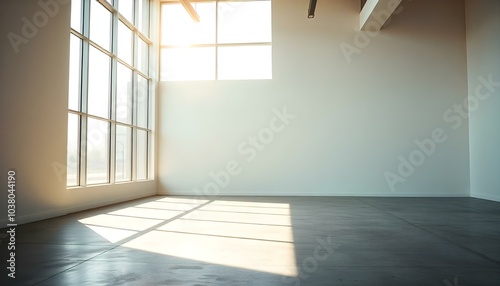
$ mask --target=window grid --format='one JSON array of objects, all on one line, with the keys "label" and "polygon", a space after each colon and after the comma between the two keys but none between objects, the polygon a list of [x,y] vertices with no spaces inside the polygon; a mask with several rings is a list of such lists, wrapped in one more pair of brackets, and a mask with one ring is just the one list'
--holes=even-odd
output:
[{"label": "window grid", "polygon": [[[146,54],[148,59],[152,41],[138,29],[127,19],[121,15],[113,5],[103,0],[94,0],[92,1],[80,1],[80,23],[78,28],[81,32],[71,27],[70,34],[77,37],[80,41],[80,50],[79,57],[80,67],[78,101],[78,110],[68,108],[68,113],[78,116],[79,127],[77,139],[78,143],[76,150],[79,158],[69,158],[70,154],[68,149],[68,160],[77,160],[76,184],[68,184],[68,187],[84,187],[89,185],[87,176],[88,150],[87,140],[89,135],[88,120],[96,120],[107,125],[109,129],[106,140],[110,143],[107,146],[107,180],[96,184],[114,184],[116,180],[116,125],[129,128],[132,132],[130,140],[131,151],[130,166],[130,180],[119,180],[122,182],[142,180],[151,178],[150,169],[151,151],[152,147],[151,140],[151,118],[150,91],[151,77],[139,69],[137,48],[139,39],[147,44]],[[109,99],[109,118],[88,114],[89,56],[90,47],[95,48],[110,59],[110,74],[108,80],[111,87],[108,91]],[[111,43],[109,51],[90,39],[90,5],[101,5],[111,13]],[[117,121],[117,68],[118,62],[129,69],[132,73],[130,93],[131,92],[130,108],[131,112],[131,123]],[[132,55],[132,60],[130,64],[117,56],[118,28],[118,21],[122,21],[132,33],[131,51]],[[143,150],[145,157],[140,159],[146,162],[146,176],[140,179],[136,178],[138,160],[136,146],[137,135],[140,131],[146,134],[147,149]],[[146,121],[145,127],[137,125],[137,100],[140,87],[145,89]],[[132,17],[137,23],[140,19],[135,15],[138,10],[139,1],[134,1],[134,7]],[[147,82],[145,87],[137,86],[138,77],[142,77]],[[119,0],[114,0],[116,6]],[[150,3],[147,7],[149,12]]]},{"label": "window grid", "polygon": [[[194,0],[190,3],[211,3],[215,2],[215,44],[196,44],[176,45],[160,44],[160,50],[162,51],[166,49],[173,48],[186,48],[209,47],[215,47],[215,80],[219,80],[219,47],[236,47],[259,46],[272,46],[272,42],[259,42],[237,43],[219,43],[219,2],[255,2],[259,1],[266,2],[271,2],[271,0]],[[163,0],[160,4],[165,5],[178,4],[178,0]],[[163,27],[163,23],[160,23],[160,26]],[[162,20],[164,16],[162,14],[161,18]],[[160,56],[160,62],[163,60]],[[164,53],[160,53],[161,56]]]}]

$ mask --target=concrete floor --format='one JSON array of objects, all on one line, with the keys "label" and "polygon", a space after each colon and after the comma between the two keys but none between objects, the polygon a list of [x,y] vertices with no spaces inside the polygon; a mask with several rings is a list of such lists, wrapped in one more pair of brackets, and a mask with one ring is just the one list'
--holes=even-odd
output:
[{"label": "concrete floor", "polygon": [[[16,231],[16,279],[7,278],[5,266],[0,277],[0,285],[188,285],[192,286],[213,285],[384,285],[412,285],[477,286],[500,285],[500,203],[468,198],[365,198],[343,197],[226,197],[203,201],[181,197],[152,197],[19,226]],[[8,258],[6,238],[2,237],[0,253],[3,261]]]}]

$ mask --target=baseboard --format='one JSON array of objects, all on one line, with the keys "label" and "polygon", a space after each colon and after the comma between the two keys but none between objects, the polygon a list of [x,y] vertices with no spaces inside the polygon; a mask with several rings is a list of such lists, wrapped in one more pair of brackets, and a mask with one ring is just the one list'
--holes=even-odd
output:
[{"label": "baseboard", "polygon": [[480,194],[482,193],[471,193],[471,197],[480,199],[489,200],[491,201],[500,202],[500,195]]},{"label": "baseboard", "polygon": [[92,203],[78,206],[66,209],[68,210],[67,214],[78,212],[91,209],[102,207],[119,203],[121,203],[134,200],[149,197],[157,195],[153,193],[154,194],[140,194],[126,197],[114,200],[110,200],[102,202],[96,203]]},{"label": "baseboard", "polygon": [[[129,196],[116,199],[113,200],[101,201],[93,203],[79,205],[67,208],[44,212],[37,213],[21,216],[16,216],[16,224],[20,225],[33,222],[52,218],[66,215],[72,213],[91,209],[105,206],[129,201],[152,196],[157,194],[138,194],[140,195]],[[8,224],[7,219],[0,219],[0,225],[5,226]]]},{"label": "baseboard", "polygon": [[[222,192],[217,195],[220,196],[244,197],[259,196],[296,196],[303,197],[307,196],[322,197],[399,197],[471,197],[500,202],[500,196],[479,194],[473,194],[469,196],[469,194],[422,194],[400,193],[358,193],[354,194],[350,193],[328,193],[330,194],[319,192],[293,192],[285,194],[281,192],[240,192],[236,193],[228,192]],[[199,195],[191,192],[159,192],[156,194],[141,194],[117,199],[86,204],[51,211],[32,214],[16,217],[16,223],[19,225],[42,220],[65,215],[67,214],[124,202],[156,195],[175,196],[195,196]],[[7,219],[0,219],[0,225],[6,226],[8,222]]]},{"label": "baseboard", "polygon": [[[395,193],[335,193],[313,192],[289,192],[285,194],[281,192],[220,192],[215,196],[236,196],[234,197],[243,196],[271,196],[275,197],[284,196],[296,196],[303,197],[301,196],[324,197],[336,197],[334,196],[343,197],[470,197],[469,193],[457,194],[436,193],[430,194]],[[156,194],[167,196],[203,196],[203,194],[197,194],[189,191],[183,192],[163,192],[161,191]],[[207,195],[207,197],[212,197],[216,195]]]},{"label": "baseboard", "polygon": [[[65,209],[59,209],[57,210],[56,210],[31,214],[23,216],[15,216],[16,222],[14,222],[18,225],[20,225],[33,222],[52,218],[65,215],[68,213]],[[0,225],[5,226],[9,223],[7,219],[4,219],[0,220]]]}]

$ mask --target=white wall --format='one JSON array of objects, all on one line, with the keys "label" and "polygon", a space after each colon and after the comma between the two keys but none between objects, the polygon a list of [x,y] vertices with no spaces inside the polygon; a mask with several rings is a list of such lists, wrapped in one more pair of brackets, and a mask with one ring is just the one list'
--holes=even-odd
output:
[{"label": "white wall", "polygon": [[[477,98],[476,90],[479,90],[478,106],[471,105],[470,112],[470,150],[471,172],[471,196],[475,197],[500,201],[500,131],[499,127],[500,119],[500,34],[500,2],[494,0],[466,1],[467,33],[468,72],[469,80],[469,97]],[[490,75],[494,83],[490,90],[480,82],[479,78],[489,79]]]},{"label": "white wall", "polygon": [[[235,160],[243,171],[218,193],[234,195],[324,195],[467,196],[469,192],[468,126],[466,121],[455,131],[442,115],[457,102],[463,102],[467,94],[464,7],[460,0],[437,1],[427,0],[403,2],[403,11],[394,17],[390,24],[347,62],[339,46],[343,42],[355,46],[355,38],[361,35],[353,28],[358,25],[359,2],[350,0],[320,1],[314,20],[306,19],[308,1],[273,0],[273,80],[161,83],[159,113],[159,193],[178,194],[194,194],[193,188],[201,189],[213,181],[208,174],[224,169],[228,161]],[[64,164],[66,159],[69,22],[69,5],[60,5],[60,11],[15,53],[6,35],[10,32],[20,34],[23,26],[22,17],[32,18],[41,9],[35,0],[4,1],[0,10],[0,34],[3,38],[0,45],[0,132],[0,185],[5,186],[7,169],[14,168],[17,173],[18,222],[26,222],[156,193],[156,181],[140,183],[67,190],[64,182],[51,167],[54,162]],[[417,148],[413,140],[428,138],[434,128],[442,128],[449,137],[421,166],[392,192],[383,176],[386,171],[397,173],[399,155],[407,156]],[[274,110],[285,107],[296,116],[251,162],[236,149],[242,142],[269,125]],[[487,144],[494,153],[493,143],[477,141],[484,145],[470,147],[472,156],[487,163],[483,170],[495,170],[496,162],[481,160],[477,153]],[[480,130],[494,129],[491,123],[471,135],[471,142],[486,137]],[[488,185],[480,190],[484,194],[499,187],[491,174]],[[480,106],[484,112],[476,112],[495,119],[495,112],[486,112],[489,105]],[[0,213],[7,214],[6,204],[0,204]],[[472,180],[482,181],[473,171]],[[0,217],[0,223],[5,223],[6,215]]]},{"label": "white wall", "polygon": [[[207,186],[207,193],[230,195],[375,195],[398,196],[469,196],[468,124],[466,120],[455,130],[449,117],[446,122],[442,115],[456,103],[463,102],[467,95],[467,82],[464,2],[455,0],[437,1],[432,0],[402,1],[403,9],[379,35],[374,37],[347,61],[340,47],[343,42],[352,45],[363,35],[358,32],[360,1],[344,0],[319,1],[315,19],[307,19],[308,1],[273,0],[273,80],[181,82],[161,82],[160,87],[159,110],[159,193],[191,195]],[[391,190],[383,175],[388,171],[398,175],[399,155],[407,157],[417,148],[414,141],[429,138],[435,128],[441,128],[447,137],[414,173],[395,185],[395,192]],[[249,156],[237,151],[238,146],[267,126],[273,117],[273,110],[285,107],[296,117],[249,163]],[[240,174],[232,176],[229,184],[223,188],[215,186],[209,173],[226,169],[226,163],[233,160],[238,163]]]},{"label": "white wall", "polygon": [[1,140],[0,151],[0,185],[2,186],[0,210],[0,223],[4,224],[7,217],[7,171],[13,167],[17,173],[17,218],[19,223],[32,221],[64,214],[70,212],[156,194],[156,181],[67,190],[65,174],[59,175],[52,167],[53,163],[65,165],[66,159],[68,70],[69,58],[69,20],[70,8],[68,4],[60,4],[58,13],[48,18],[47,24],[39,28],[37,33],[29,35],[28,43],[19,45],[19,52],[16,54],[7,37],[10,32],[22,35],[23,24],[22,18],[25,17],[31,21],[34,15],[43,11],[36,0],[10,0],[2,2],[0,13],[1,57],[0,136]]}]

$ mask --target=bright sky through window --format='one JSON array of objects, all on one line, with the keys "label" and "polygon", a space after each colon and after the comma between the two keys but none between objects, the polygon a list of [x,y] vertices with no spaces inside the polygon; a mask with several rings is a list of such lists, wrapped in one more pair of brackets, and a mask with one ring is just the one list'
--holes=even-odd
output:
[{"label": "bright sky through window", "polygon": [[117,182],[130,182],[146,180],[152,177],[150,170],[151,162],[152,134],[151,113],[152,107],[150,85],[153,79],[150,74],[149,59],[152,42],[149,38],[149,0],[72,0],[71,8],[70,54],[68,108],[68,128],[67,187],[82,187],[99,184],[113,184]]},{"label": "bright sky through window", "polygon": [[200,17],[200,22],[194,22],[181,4],[173,3],[163,3],[162,8],[162,16],[161,39],[162,48],[161,57],[161,81],[203,80],[272,79],[272,42],[271,1],[244,1],[215,1],[191,2]]}]

